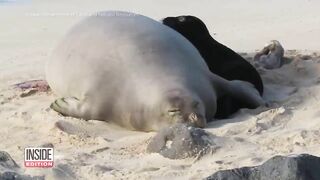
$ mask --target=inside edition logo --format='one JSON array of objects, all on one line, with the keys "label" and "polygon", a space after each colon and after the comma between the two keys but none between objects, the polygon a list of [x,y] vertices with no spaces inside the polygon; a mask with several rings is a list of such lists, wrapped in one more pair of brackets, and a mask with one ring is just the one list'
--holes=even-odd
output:
[{"label": "inside edition logo", "polygon": [[25,152],[24,153],[25,159],[24,163],[25,167],[37,167],[46,168],[53,167],[54,161],[54,152],[53,148],[25,148]]}]

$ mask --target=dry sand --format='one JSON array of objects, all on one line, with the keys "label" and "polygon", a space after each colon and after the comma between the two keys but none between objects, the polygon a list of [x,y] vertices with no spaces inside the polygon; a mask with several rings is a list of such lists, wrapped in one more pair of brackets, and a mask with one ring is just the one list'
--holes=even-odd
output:
[{"label": "dry sand", "polygon": [[[318,9],[320,2],[315,0],[303,1],[304,0],[262,1],[245,0],[215,1],[204,0],[189,2],[164,0],[160,2],[143,0],[135,1],[74,1],[25,1],[18,3],[4,3],[0,0],[0,21],[1,25],[0,44],[0,150],[9,152],[25,173],[33,175],[45,175],[49,178],[86,179],[199,179],[212,174],[218,170],[260,164],[272,156],[305,153],[320,156],[320,112],[319,108],[320,98],[320,14]],[[275,70],[260,70],[265,86],[265,99],[274,103],[271,109],[260,108],[256,110],[242,110],[229,119],[210,123],[206,130],[217,136],[215,140],[221,147],[215,152],[200,159],[170,160],[155,154],[149,154],[145,152],[148,141],[155,133],[148,133],[128,131],[104,122],[94,121],[82,121],[77,119],[63,117],[48,108],[55,97],[52,93],[43,92],[21,97],[22,92],[11,88],[13,84],[35,79],[44,79],[44,65],[56,43],[71,25],[90,12],[109,9],[126,10],[140,13],[158,19],[170,15],[193,14],[204,19],[215,38],[239,52],[248,52],[241,54],[251,61],[254,52],[271,39],[276,39],[283,43],[288,59],[282,68]],[[25,147],[39,146],[51,142],[55,149],[55,169],[32,169],[23,167],[23,151]],[[68,128],[63,131],[57,128],[57,124]]]}]

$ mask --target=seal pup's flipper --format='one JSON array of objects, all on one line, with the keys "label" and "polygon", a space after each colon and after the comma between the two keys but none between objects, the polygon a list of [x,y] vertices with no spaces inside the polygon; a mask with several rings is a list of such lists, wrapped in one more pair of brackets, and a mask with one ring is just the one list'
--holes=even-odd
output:
[{"label": "seal pup's flipper", "polygon": [[216,89],[217,95],[218,97],[225,96],[229,96],[246,103],[251,108],[256,108],[260,106],[265,106],[267,105],[265,101],[260,95],[258,91],[254,88],[254,85],[248,82],[244,81],[237,80],[229,81],[219,76],[212,73],[211,72],[209,76],[212,83],[214,89]]},{"label": "seal pup's flipper", "polygon": [[84,117],[82,116],[86,113],[83,113],[83,108],[84,110],[83,104],[80,100],[74,97],[67,97],[65,98],[61,98],[54,101],[50,106],[50,108],[63,115],[64,116],[69,116],[77,118]]},{"label": "seal pup's flipper", "polygon": [[244,81],[236,80],[232,80],[234,81],[230,81],[232,87],[228,93],[235,98],[245,102],[247,103],[249,108],[256,108],[260,106],[267,106],[267,102],[262,98],[257,90],[258,89],[255,89],[254,85],[248,82]]}]

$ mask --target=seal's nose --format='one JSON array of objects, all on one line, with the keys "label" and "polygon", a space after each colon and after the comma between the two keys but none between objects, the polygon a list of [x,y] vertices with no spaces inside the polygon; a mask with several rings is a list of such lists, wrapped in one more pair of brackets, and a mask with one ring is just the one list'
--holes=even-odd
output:
[{"label": "seal's nose", "polygon": [[161,19],[158,21],[165,25],[170,26],[174,25],[176,21],[174,17],[166,17]]},{"label": "seal's nose", "polygon": [[191,123],[191,125],[196,127],[203,128],[205,127],[206,123],[206,118],[201,115],[195,113],[191,113],[188,118],[190,123]]},{"label": "seal's nose", "polygon": [[164,17],[166,18],[162,18],[158,21],[164,24],[165,23],[172,18],[170,17]]}]

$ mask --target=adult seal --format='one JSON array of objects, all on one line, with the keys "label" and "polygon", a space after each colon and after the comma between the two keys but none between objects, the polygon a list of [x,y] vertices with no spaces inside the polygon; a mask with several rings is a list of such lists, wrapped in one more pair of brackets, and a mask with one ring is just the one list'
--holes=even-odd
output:
[{"label": "adult seal", "polygon": [[[261,78],[259,74],[253,66],[238,54],[229,48],[218,42],[213,38],[211,37],[209,32],[206,26],[203,21],[196,17],[192,16],[180,16],[176,17],[168,17],[163,19],[162,23],[170,27],[175,30],[181,34],[191,42],[198,50],[212,72],[228,80],[240,80],[248,82],[254,85],[261,95],[263,94],[263,84]],[[245,102],[237,100],[233,98],[226,96],[218,99],[218,107],[217,112],[215,117],[220,119],[225,118],[232,114],[241,108],[254,108],[254,106],[251,106]]]},{"label": "adult seal", "polygon": [[159,22],[144,16],[127,12],[107,11],[98,13],[98,16],[87,17],[72,28],[53,52],[51,57],[46,66],[46,78],[51,88],[60,97],[50,105],[54,110],[64,115],[78,118],[102,120],[112,122],[132,130],[151,131],[156,131],[162,128],[175,123],[185,123],[197,127],[204,127],[208,118],[212,119],[216,112],[216,97],[226,94],[238,99],[246,101],[253,106],[258,106],[264,103],[257,91],[245,82],[237,81],[228,81],[216,75],[211,73],[198,51],[194,48],[190,42],[177,32]]}]

